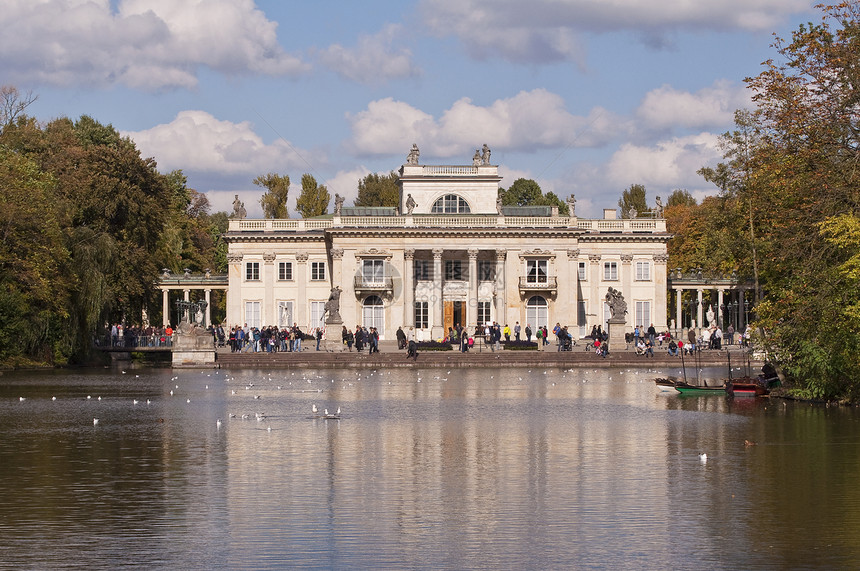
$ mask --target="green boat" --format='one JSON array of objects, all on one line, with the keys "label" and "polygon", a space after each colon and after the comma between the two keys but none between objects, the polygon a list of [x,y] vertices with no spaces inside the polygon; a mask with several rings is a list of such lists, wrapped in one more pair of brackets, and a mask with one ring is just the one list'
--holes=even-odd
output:
[{"label": "green boat", "polygon": [[683,395],[693,396],[720,395],[724,396],[727,394],[724,386],[691,385],[685,382],[680,381],[676,381],[675,385],[675,389]]}]

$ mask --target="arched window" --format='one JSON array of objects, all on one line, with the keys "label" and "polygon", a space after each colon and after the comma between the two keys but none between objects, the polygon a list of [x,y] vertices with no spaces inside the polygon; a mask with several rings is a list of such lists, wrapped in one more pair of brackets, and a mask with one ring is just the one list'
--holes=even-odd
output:
[{"label": "arched window", "polygon": [[526,318],[527,323],[532,325],[533,327],[539,327],[548,326],[548,305],[546,299],[541,296],[533,296],[528,299],[526,307],[527,311]]},{"label": "arched window", "polygon": [[363,314],[362,325],[368,328],[376,326],[381,338],[384,332],[384,308],[382,299],[379,296],[371,295],[364,300],[363,307]]},{"label": "arched window", "polygon": [[436,200],[432,207],[431,212],[434,213],[459,214],[470,213],[470,208],[466,200],[459,196],[454,194],[447,194]]}]

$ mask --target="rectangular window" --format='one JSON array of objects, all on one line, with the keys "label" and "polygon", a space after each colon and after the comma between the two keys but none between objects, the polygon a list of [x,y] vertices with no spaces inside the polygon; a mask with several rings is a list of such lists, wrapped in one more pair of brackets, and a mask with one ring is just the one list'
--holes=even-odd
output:
[{"label": "rectangular window", "polygon": [[311,280],[320,281],[326,279],[325,270],[325,262],[311,262]]},{"label": "rectangular window", "polygon": [[491,322],[491,303],[488,301],[479,301],[477,305],[477,322],[482,325]]},{"label": "rectangular window", "polygon": [[445,260],[445,280],[463,280],[462,263],[460,260]]},{"label": "rectangular window", "polygon": [[258,301],[245,301],[245,317],[244,322],[248,324],[249,327],[261,327],[261,303]]},{"label": "rectangular window", "polygon": [[292,267],[292,262],[279,262],[278,267],[278,279],[281,281],[289,281],[293,280]]},{"label": "rectangular window", "polygon": [[618,281],[618,271],[617,262],[604,262],[604,281]]},{"label": "rectangular window", "polygon": [[578,277],[579,281],[587,281],[587,273],[586,269],[587,267],[586,262],[578,262]]},{"label": "rectangular window", "polygon": [[260,281],[260,266],[259,262],[246,262],[246,275],[245,277],[246,281]]},{"label": "rectangular window", "polygon": [[528,283],[547,283],[547,270],[548,264],[547,260],[527,260],[527,279]]},{"label": "rectangular window", "polygon": [[325,303],[324,301],[310,301],[310,321],[308,325],[309,329],[323,326],[324,307]]},{"label": "rectangular window", "polygon": [[428,302],[424,301],[414,302],[414,317],[415,327],[418,329],[425,329],[429,327],[429,321]]},{"label": "rectangular window", "polygon": [[278,326],[281,328],[292,326],[294,322],[293,311],[293,301],[278,301]]},{"label": "rectangular window", "polygon": [[635,301],[635,312],[636,324],[647,327],[651,324],[650,305],[650,301]]},{"label": "rectangular window", "polygon": [[362,265],[362,281],[366,284],[382,284],[384,281],[384,260],[363,260]]},{"label": "rectangular window", "polygon": [[485,260],[477,260],[478,281],[495,281],[495,263],[491,261]]},{"label": "rectangular window", "polygon": [[637,261],[635,264],[635,279],[638,281],[650,281],[651,278],[650,273],[650,261]]},{"label": "rectangular window", "polygon": [[430,260],[414,260],[413,265],[414,281],[427,281],[432,280],[432,268]]}]

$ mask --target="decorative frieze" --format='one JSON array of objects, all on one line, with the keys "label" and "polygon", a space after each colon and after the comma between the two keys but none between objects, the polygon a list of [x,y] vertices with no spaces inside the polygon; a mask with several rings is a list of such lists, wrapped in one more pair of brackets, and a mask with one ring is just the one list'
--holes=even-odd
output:
[{"label": "decorative frieze", "polygon": [[545,258],[554,260],[556,256],[554,251],[547,250],[543,250],[539,248],[535,248],[537,249],[521,251],[519,255],[520,260],[524,260],[526,258]]},{"label": "decorative frieze", "polygon": [[296,253],[296,259],[298,263],[306,263],[308,260],[308,253],[304,252],[298,252],[300,253]]}]

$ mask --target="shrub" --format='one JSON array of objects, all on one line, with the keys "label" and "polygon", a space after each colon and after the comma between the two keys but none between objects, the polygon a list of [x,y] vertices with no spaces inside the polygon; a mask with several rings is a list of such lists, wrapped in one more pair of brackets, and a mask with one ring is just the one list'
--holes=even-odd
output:
[{"label": "shrub", "polygon": [[449,342],[430,341],[423,341],[417,343],[417,351],[452,351],[452,346]]},{"label": "shrub", "polygon": [[502,345],[505,350],[538,350],[538,343],[522,340],[518,341],[503,341]]}]

